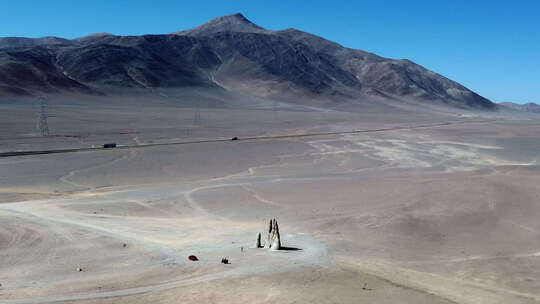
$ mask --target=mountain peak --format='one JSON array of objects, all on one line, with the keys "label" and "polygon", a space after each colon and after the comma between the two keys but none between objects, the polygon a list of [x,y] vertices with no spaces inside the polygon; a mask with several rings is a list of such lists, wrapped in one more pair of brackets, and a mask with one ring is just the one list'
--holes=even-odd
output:
[{"label": "mountain peak", "polygon": [[237,13],[235,14],[227,15],[215,18],[209,22],[212,22],[221,21],[233,23],[240,23],[252,25],[253,25],[257,26],[254,24],[249,20],[242,14],[241,13]]},{"label": "mountain peak", "polygon": [[193,29],[184,31],[179,31],[172,34],[202,36],[214,34],[220,32],[249,32],[256,33],[269,32],[269,31],[255,24],[248,19],[241,13],[235,13],[237,14],[228,15],[216,18],[200,26]]}]

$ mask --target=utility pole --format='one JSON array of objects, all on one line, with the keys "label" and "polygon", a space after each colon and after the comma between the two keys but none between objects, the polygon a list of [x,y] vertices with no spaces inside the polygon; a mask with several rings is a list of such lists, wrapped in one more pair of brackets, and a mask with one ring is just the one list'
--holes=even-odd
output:
[{"label": "utility pole", "polygon": [[49,136],[48,117],[48,106],[47,101],[45,97],[42,96],[38,98],[39,102],[39,111],[37,114],[37,129],[40,133],[42,137],[46,137]]},{"label": "utility pole", "polygon": [[201,123],[201,115],[200,111],[199,106],[197,103],[195,106],[195,111],[193,121],[193,125],[195,126],[199,126]]},{"label": "utility pole", "polygon": [[199,106],[200,105],[196,104],[193,113],[194,117],[193,115],[192,125],[190,126],[188,126],[188,128],[186,131],[186,135],[187,137],[191,137],[193,134],[193,129],[195,129],[201,125],[201,120],[202,122]]},{"label": "utility pole", "polygon": [[272,107],[273,118],[274,124],[277,120],[277,116],[276,114],[277,108],[277,101],[275,100],[273,100]]}]

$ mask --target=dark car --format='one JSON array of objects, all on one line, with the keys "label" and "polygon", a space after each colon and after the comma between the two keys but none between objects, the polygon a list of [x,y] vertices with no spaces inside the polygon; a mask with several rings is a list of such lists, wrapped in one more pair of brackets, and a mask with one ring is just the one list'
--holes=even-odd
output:
[{"label": "dark car", "polygon": [[115,143],[106,143],[108,144],[104,144],[103,147],[104,148],[116,148],[117,146],[117,144]]}]

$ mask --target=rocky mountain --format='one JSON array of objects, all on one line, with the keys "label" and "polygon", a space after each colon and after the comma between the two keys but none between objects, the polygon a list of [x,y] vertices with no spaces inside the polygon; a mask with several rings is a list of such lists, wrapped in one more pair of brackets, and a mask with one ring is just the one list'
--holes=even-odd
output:
[{"label": "rocky mountain", "polygon": [[504,106],[503,107],[518,111],[532,113],[540,113],[540,105],[536,103],[530,102],[532,103],[521,104],[510,102],[502,102],[498,104],[502,106]]},{"label": "rocky mountain", "polygon": [[265,29],[253,23],[239,13],[215,19],[194,29],[162,35],[120,36],[104,33],[71,40],[51,37],[35,39],[21,38],[0,38],[0,94],[35,94],[74,91],[89,94],[107,94],[113,89],[146,88],[217,87],[263,97],[273,96],[295,98],[299,97],[335,100],[358,98],[367,94],[381,96],[385,98],[404,98],[441,103],[461,107],[488,109],[497,108],[495,104],[457,83],[410,61],[384,58],[368,52],[348,48],[314,35],[293,29],[275,31]]}]

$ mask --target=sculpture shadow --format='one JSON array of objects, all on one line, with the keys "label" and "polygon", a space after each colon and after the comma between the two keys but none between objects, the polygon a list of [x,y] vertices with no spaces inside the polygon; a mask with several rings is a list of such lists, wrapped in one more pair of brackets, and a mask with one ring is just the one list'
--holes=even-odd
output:
[{"label": "sculpture shadow", "polygon": [[301,248],[291,247],[282,246],[279,250],[282,251],[299,251],[303,250]]}]

